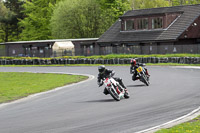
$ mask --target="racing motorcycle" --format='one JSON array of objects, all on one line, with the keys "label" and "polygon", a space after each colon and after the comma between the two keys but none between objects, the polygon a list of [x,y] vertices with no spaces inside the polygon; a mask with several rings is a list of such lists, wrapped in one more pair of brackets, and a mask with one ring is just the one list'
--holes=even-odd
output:
[{"label": "racing motorcycle", "polygon": [[[140,81],[144,83],[148,86],[149,86],[150,82],[149,81],[149,77],[147,76],[146,71],[144,68],[145,67],[139,66],[136,70],[138,74]],[[145,65],[144,64],[144,66],[145,66]]]},{"label": "racing motorcycle", "polygon": [[128,98],[130,97],[128,92],[125,93],[125,91],[123,87],[118,83],[120,82],[118,82],[111,77],[107,77],[109,78],[104,78],[103,80],[103,84],[107,87],[105,87],[111,96],[117,101],[119,101],[123,98]]}]

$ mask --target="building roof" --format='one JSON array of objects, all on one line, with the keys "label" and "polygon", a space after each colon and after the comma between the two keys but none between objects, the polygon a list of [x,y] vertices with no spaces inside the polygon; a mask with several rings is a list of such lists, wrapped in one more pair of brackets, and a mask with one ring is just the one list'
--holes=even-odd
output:
[{"label": "building roof", "polygon": [[131,31],[121,31],[121,23],[120,19],[115,22],[99,39],[97,42],[100,43],[106,43],[111,42],[115,43],[120,42],[138,42],[145,41],[143,42],[150,41],[173,40],[176,40],[194,21],[196,19],[200,16],[200,4],[196,4],[198,5],[177,6],[173,7],[152,8],[152,9],[132,10],[131,10],[127,12],[122,16],[120,18],[130,17],[141,16],[146,16],[158,14],[173,13],[181,13],[181,15],[169,26],[165,29],[155,30],[151,30]]},{"label": "building roof", "polygon": [[27,41],[23,41],[9,42],[0,43],[0,45],[11,44],[23,44],[38,43],[48,43],[63,42],[70,41],[74,42],[79,41],[95,41],[99,39],[97,38],[82,38],[78,39],[61,39],[47,40],[39,40]]},{"label": "building roof", "polygon": [[54,49],[52,50],[60,50],[69,49],[73,49],[74,48],[74,44],[70,41],[65,41],[67,42],[55,42],[52,48]]}]

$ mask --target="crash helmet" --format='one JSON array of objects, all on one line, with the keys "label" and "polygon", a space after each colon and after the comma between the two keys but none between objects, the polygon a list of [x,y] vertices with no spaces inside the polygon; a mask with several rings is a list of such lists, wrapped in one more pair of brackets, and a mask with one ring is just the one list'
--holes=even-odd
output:
[{"label": "crash helmet", "polygon": [[105,67],[106,66],[102,65],[98,67],[98,71],[101,73],[104,73],[105,69]]},{"label": "crash helmet", "polygon": [[136,60],[135,59],[131,59],[131,62],[130,62],[132,66],[135,66],[136,64]]}]

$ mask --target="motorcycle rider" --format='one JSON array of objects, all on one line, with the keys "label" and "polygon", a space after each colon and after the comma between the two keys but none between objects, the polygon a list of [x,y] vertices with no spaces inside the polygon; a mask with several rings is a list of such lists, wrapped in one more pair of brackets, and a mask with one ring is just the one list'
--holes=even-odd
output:
[{"label": "motorcycle rider", "polygon": [[[131,65],[130,70],[130,74],[133,74],[132,79],[134,81],[139,79],[138,73],[136,69],[140,66],[144,66],[146,65],[142,63],[138,63],[137,64],[136,59],[131,59]],[[148,72],[147,68],[144,68],[146,72],[146,74],[148,77],[149,79],[150,76]]]},{"label": "motorcycle rider", "polygon": [[[105,78],[109,77],[113,77],[113,78],[115,80],[118,82],[119,82],[120,85],[124,88],[125,92],[125,93],[129,93],[128,92],[124,84],[123,83],[121,78],[114,77],[112,76],[114,76],[115,72],[112,70],[106,69],[104,65],[102,65],[98,67],[99,74],[98,75],[97,81],[99,86],[102,86],[103,84],[102,80]],[[105,87],[103,94],[104,92],[105,95],[109,94],[109,93]]]}]

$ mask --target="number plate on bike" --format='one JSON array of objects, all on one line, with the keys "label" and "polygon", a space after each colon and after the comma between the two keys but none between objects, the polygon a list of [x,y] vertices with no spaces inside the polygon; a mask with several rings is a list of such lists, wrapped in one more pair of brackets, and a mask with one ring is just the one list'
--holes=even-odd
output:
[{"label": "number plate on bike", "polygon": [[138,67],[136,70],[139,72],[143,71],[142,70],[142,67]]},{"label": "number plate on bike", "polygon": [[109,81],[108,77],[107,79],[106,77],[105,83],[108,83]]}]

